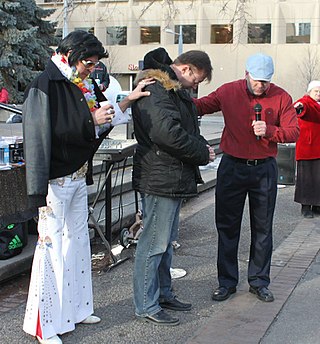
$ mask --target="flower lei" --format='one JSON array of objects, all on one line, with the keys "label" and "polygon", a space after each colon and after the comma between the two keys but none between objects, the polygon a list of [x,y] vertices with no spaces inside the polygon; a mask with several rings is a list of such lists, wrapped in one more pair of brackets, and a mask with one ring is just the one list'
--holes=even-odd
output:
[{"label": "flower lei", "polygon": [[78,73],[75,67],[70,67],[67,60],[65,56],[56,53],[50,58],[55,64],[63,75],[72,82],[80,89],[86,100],[88,106],[91,112],[97,108],[97,100],[96,96],[94,92],[94,86],[91,79],[88,77],[83,80],[78,76]]},{"label": "flower lei", "polygon": [[70,80],[72,82],[79,87],[85,98],[88,106],[91,112],[94,111],[97,107],[97,98],[94,92],[94,86],[91,79],[90,78],[86,78],[83,80],[79,77],[77,75],[73,75]]}]

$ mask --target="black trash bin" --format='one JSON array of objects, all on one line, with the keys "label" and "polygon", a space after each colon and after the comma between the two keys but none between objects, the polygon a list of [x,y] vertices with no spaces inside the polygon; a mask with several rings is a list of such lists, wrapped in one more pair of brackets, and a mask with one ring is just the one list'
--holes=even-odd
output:
[{"label": "black trash bin", "polygon": [[278,144],[278,154],[276,158],[278,166],[278,184],[289,185],[294,185],[295,183],[296,168],[295,151],[295,143],[291,143],[287,144]]}]

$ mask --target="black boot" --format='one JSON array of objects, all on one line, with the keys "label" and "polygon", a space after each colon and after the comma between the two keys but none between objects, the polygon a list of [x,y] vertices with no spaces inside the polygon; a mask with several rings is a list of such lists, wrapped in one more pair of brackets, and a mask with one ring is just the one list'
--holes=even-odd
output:
[{"label": "black boot", "polygon": [[301,212],[302,216],[305,218],[313,218],[313,213],[311,209],[311,206],[309,205],[302,205]]}]

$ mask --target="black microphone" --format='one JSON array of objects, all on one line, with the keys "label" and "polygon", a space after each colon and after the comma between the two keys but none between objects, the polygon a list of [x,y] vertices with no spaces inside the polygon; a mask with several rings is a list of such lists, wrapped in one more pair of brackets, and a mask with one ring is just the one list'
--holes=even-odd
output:
[{"label": "black microphone", "polygon": [[[261,115],[262,107],[258,102],[254,107],[255,115],[255,119],[256,121],[260,121],[261,119]],[[256,139],[259,140],[262,138],[260,136],[256,136]]]},{"label": "black microphone", "polygon": [[295,109],[297,114],[299,115],[299,113],[300,115],[303,110],[303,104],[299,104]]}]

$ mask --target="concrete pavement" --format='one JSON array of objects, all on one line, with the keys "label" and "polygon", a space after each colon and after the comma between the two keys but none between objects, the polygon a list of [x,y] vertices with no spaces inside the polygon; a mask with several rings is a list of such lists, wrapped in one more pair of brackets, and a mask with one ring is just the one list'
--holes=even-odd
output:
[{"label": "concrete pavement", "polygon": [[[295,253],[290,260],[286,260],[286,265],[281,272],[275,279],[276,284],[283,286],[283,275],[290,279],[288,285],[290,294],[277,316],[274,320],[265,334],[261,342],[263,344],[273,344],[284,343],[303,344],[320,343],[319,315],[320,305],[320,258],[319,254],[320,230],[320,217],[312,220],[302,220],[295,230],[295,235],[289,239],[287,250],[290,246]],[[296,280],[298,282],[295,286]]]},{"label": "concrete pavement", "polygon": [[[247,208],[244,215],[239,254],[240,280],[237,293],[225,302],[215,302],[211,300],[212,289],[217,286],[215,261],[217,236],[213,225],[214,189],[203,192],[200,197],[184,204],[181,214],[180,235],[179,242],[182,247],[175,251],[173,266],[186,269],[187,274],[184,278],[173,281],[173,287],[177,295],[183,300],[192,302],[193,306],[192,310],[178,315],[181,320],[180,326],[164,328],[142,323],[135,320],[132,299],[132,277],[134,258],[134,247],[122,250],[121,257],[129,257],[129,260],[113,269],[108,273],[93,273],[95,313],[102,318],[102,322],[96,326],[80,325],[71,333],[61,336],[65,344],[109,343],[114,344],[152,344],[179,343],[242,344],[252,343],[275,344],[309,344],[319,343],[319,280],[320,266],[319,247],[320,232],[319,228],[320,218],[304,219],[299,215],[300,207],[292,201],[294,190],[293,185],[279,190],[274,226],[274,250],[272,264],[272,279],[270,287],[276,297],[274,303],[264,303],[248,292],[246,279],[248,252],[250,236]],[[23,319],[27,286],[12,282],[10,295],[4,300],[0,298],[0,342],[4,344],[15,343],[22,344],[35,343],[32,338],[24,334],[21,328]]]},{"label": "concrete pavement", "polygon": [[298,222],[291,234],[279,245],[274,252],[272,260],[271,277],[272,281],[270,287],[275,296],[275,301],[271,303],[264,303],[256,299],[252,294],[248,293],[248,286],[245,281],[239,284],[237,293],[226,302],[221,313],[216,313],[196,334],[188,343],[202,343],[236,344],[253,343],[275,344],[284,343],[303,344],[320,343],[319,337],[320,331],[318,326],[319,316],[319,258],[319,245],[320,233],[319,229],[320,217],[312,220],[305,219]]},{"label": "concrete pavement", "polygon": [[[96,326],[80,325],[71,333],[63,335],[62,339],[65,344],[78,343],[145,344],[186,343],[237,344],[255,343],[272,344],[309,344],[320,343],[319,315],[320,303],[320,259],[319,255],[320,229],[320,218],[306,219],[301,218],[299,205],[293,202],[294,186],[279,188],[274,223],[274,250],[272,264],[272,281],[270,287],[275,296],[275,302],[266,304],[260,301],[253,295],[249,293],[246,278],[250,236],[248,211],[247,206],[244,214],[239,251],[240,282],[237,293],[225,302],[215,302],[211,300],[212,288],[217,286],[216,273],[217,236],[214,226],[214,189],[203,190],[198,198],[185,203],[181,212],[180,235],[179,242],[182,247],[174,252],[174,267],[182,267],[188,272],[184,278],[173,281],[173,288],[181,300],[193,302],[192,311],[179,314],[182,323],[178,327],[166,328],[141,323],[135,320],[132,299],[132,276],[134,257],[134,246],[121,251],[121,257],[129,257],[129,260],[113,269],[108,273],[93,273],[95,313],[102,318],[102,322]],[[22,326],[27,285],[13,281],[10,286],[11,294],[4,299],[0,289],[0,342],[4,344],[21,343],[34,343],[33,339],[23,333]]]},{"label": "concrete pavement", "polygon": [[[134,215],[136,211],[134,194],[131,187],[131,162],[129,161],[125,167],[120,166],[116,163],[111,177],[112,197],[111,213],[112,221],[112,230],[115,232],[114,237],[122,228],[130,226],[134,220]],[[29,235],[28,239],[29,243],[23,250],[21,254],[8,260],[0,260],[0,283],[22,273],[30,268],[33,259],[34,245],[37,239],[36,235]],[[223,126],[223,120],[221,116],[208,116],[201,121],[203,125],[200,125],[202,135],[206,137],[211,144],[217,146],[220,140],[221,133]],[[93,203],[98,192],[103,184],[104,176],[104,172],[100,172],[101,167],[101,160],[95,162],[95,169],[96,173],[94,176],[95,181],[94,185],[88,186],[88,197],[89,205]],[[202,192],[215,186],[217,162],[207,167],[203,170],[202,175],[205,183],[199,186],[199,192]],[[22,124],[10,124],[0,123],[0,136],[22,136]],[[104,228],[105,222],[105,204],[104,199],[105,193],[104,189],[101,193],[100,200],[95,206],[93,215],[100,225]],[[123,125],[114,127],[109,136],[111,140],[120,141],[126,139],[126,126]]]}]

